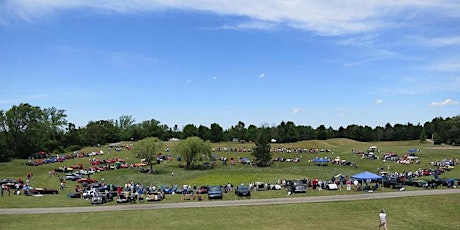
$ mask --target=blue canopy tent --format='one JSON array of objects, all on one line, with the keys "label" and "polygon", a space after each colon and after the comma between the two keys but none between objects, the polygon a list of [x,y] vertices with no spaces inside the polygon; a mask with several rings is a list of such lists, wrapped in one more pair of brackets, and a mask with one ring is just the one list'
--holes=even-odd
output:
[{"label": "blue canopy tent", "polygon": [[[361,185],[363,185],[364,181],[373,180],[380,180],[380,182],[383,182],[383,177],[379,175],[366,171],[352,176],[351,177],[351,178],[362,181],[361,182]],[[363,186],[360,187],[363,189]],[[383,190],[383,186],[381,186],[382,188]]]},{"label": "blue canopy tent", "polygon": [[329,165],[327,164],[331,161],[327,158],[321,158],[315,157],[313,160],[314,163],[319,166],[324,166]]},{"label": "blue canopy tent", "polygon": [[419,152],[419,149],[412,148],[407,151],[411,154],[415,154],[413,153]]}]

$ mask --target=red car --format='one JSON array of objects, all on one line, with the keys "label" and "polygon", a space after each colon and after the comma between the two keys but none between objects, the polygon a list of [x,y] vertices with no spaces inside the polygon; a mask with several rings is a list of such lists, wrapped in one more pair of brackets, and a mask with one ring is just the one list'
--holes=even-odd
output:
[{"label": "red car", "polygon": [[30,190],[30,193],[35,194],[58,194],[59,192],[59,191],[54,189],[40,188],[34,188]]},{"label": "red car", "polygon": [[95,183],[98,181],[95,179],[85,178],[82,178],[75,180],[79,183]]}]

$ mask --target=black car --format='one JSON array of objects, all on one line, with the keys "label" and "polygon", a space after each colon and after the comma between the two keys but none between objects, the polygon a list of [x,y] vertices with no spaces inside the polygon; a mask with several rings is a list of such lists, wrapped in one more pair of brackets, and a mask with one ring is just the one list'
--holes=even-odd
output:
[{"label": "black car", "polygon": [[251,191],[249,186],[245,185],[240,185],[238,186],[237,186],[235,190],[235,194],[238,196],[249,196],[247,197],[251,196]]},{"label": "black car", "polygon": [[398,177],[392,177],[384,176],[382,182],[384,187],[395,189],[399,189],[403,187],[403,181]]},{"label": "black car", "polygon": [[306,184],[299,180],[294,180],[289,183],[289,188],[291,192],[296,193],[305,193],[307,189],[307,188]]},{"label": "black car", "polygon": [[223,198],[223,194],[221,186],[209,186],[207,191],[208,195],[208,199],[221,199]]}]

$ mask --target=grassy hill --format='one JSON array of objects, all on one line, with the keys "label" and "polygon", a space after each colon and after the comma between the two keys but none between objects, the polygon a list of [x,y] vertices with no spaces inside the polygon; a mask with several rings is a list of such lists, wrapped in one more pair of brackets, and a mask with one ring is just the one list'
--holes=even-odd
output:
[{"label": "grassy hill", "polygon": [[[238,163],[234,166],[217,161],[217,166],[208,170],[186,170],[179,167],[178,155],[174,153],[174,147],[177,142],[167,142],[166,146],[172,151],[163,153],[172,157],[172,161],[165,161],[153,166],[157,173],[153,174],[139,173],[138,168],[130,168],[105,171],[90,176],[102,182],[122,185],[128,182],[140,183],[147,187],[152,184],[169,186],[187,184],[194,186],[208,185],[239,184],[260,181],[274,184],[278,179],[315,178],[326,180],[338,174],[343,174],[349,176],[364,171],[376,172],[378,168],[383,168],[388,171],[395,171],[400,172],[432,167],[428,162],[457,158],[460,150],[455,148],[443,147],[417,141],[364,143],[346,139],[331,139],[329,140],[314,140],[287,144],[281,143],[272,143],[272,149],[285,149],[285,152],[273,152],[273,157],[293,158],[299,158],[301,162],[275,162],[271,167],[260,168]],[[131,164],[140,162],[132,151],[124,148],[120,151],[108,151],[108,146],[83,148],[81,152],[105,151],[104,155],[91,157],[70,159],[60,163],[46,164],[38,166],[28,166],[24,164],[28,161],[18,159],[0,165],[0,174],[2,178],[21,178],[25,180],[27,173],[34,175],[30,182],[33,187],[59,188],[59,177],[63,177],[65,173],[55,176],[49,176],[49,171],[59,167],[82,163],[86,169],[90,167],[89,160],[94,158],[103,159],[121,158]],[[38,202],[31,202],[31,197],[17,196],[13,199],[4,200],[0,203],[0,207],[34,207],[90,205],[89,202],[66,198],[65,194],[73,192],[77,182],[67,181],[65,189],[58,195],[52,195],[46,196]],[[365,151],[372,145],[378,146],[381,154],[387,152],[393,152],[402,155],[407,153],[410,148],[420,149],[419,156],[422,162],[417,165],[402,165],[395,162],[384,162],[380,160],[361,159],[361,155],[352,153],[352,150]],[[214,153],[218,158],[223,157],[238,159],[244,157],[252,159],[250,149],[254,148],[254,143],[244,143],[226,142],[213,144]],[[333,159],[337,157],[357,163],[357,167],[330,164],[326,166],[317,166],[310,161],[316,157],[327,157]],[[254,194],[255,198],[285,197],[285,191],[268,191]],[[319,149],[314,153],[287,152],[287,149]],[[445,177],[460,178],[459,170],[453,170],[441,175]],[[179,202],[179,196],[169,196],[164,202]],[[237,199],[233,194],[228,194],[225,199]],[[195,163],[201,164],[210,160],[203,159]],[[121,145],[135,145],[131,142],[125,142]],[[315,194],[308,193],[301,195],[310,196]],[[320,152],[321,148],[329,151]],[[246,152],[238,151],[246,148]],[[335,191],[337,195],[343,191]]]}]

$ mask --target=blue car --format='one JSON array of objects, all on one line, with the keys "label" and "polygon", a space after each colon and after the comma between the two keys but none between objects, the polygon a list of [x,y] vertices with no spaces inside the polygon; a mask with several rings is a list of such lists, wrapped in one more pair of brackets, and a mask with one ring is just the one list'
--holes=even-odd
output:
[{"label": "blue car", "polygon": [[208,199],[221,199],[223,198],[223,194],[221,186],[209,186],[208,189],[207,194],[208,192]]}]

